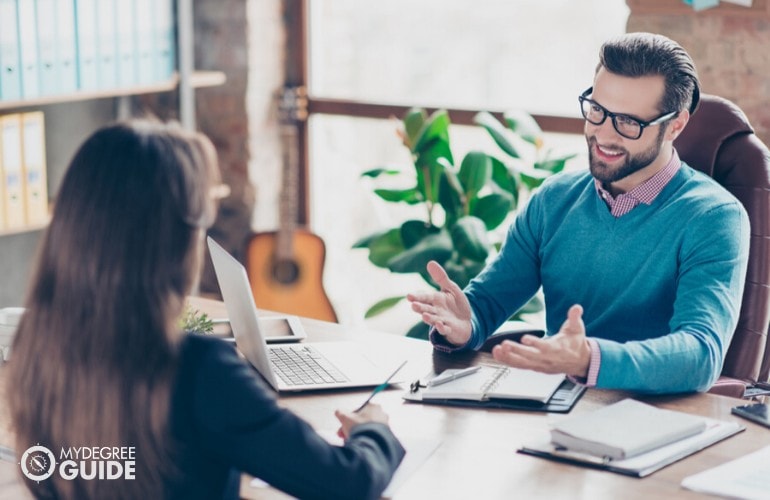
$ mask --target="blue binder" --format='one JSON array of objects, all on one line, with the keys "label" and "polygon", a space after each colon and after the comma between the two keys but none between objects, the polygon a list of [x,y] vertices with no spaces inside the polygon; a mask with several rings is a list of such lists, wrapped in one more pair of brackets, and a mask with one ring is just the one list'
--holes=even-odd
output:
[{"label": "blue binder", "polygon": [[136,0],[135,18],[137,59],[137,83],[141,85],[155,82],[155,35],[153,17],[154,19],[154,0]]},{"label": "blue binder", "polygon": [[21,98],[21,76],[17,9],[16,0],[0,0],[0,100],[16,100]]}]

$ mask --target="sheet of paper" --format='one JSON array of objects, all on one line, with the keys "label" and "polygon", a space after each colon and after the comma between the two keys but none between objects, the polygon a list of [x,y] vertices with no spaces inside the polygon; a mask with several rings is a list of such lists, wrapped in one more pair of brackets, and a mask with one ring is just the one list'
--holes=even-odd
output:
[{"label": "sheet of paper", "polygon": [[[385,491],[381,494],[383,498],[390,498],[395,494],[397,490],[435,451],[441,443],[440,440],[424,438],[425,437],[407,437],[400,439],[406,451],[406,455],[396,471]],[[337,436],[336,431],[320,431],[319,435],[332,445],[339,446],[343,445],[343,440]],[[254,488],[265,488],[270,486],[259,478],[254,478],[249,485]]]},{"label": "sheet of paper", "polygon": [[770,494],[770,445],[757,451],[721,465],[685,478],[682,482],[683,487],[697,492],[743,499],[767,499]]}]

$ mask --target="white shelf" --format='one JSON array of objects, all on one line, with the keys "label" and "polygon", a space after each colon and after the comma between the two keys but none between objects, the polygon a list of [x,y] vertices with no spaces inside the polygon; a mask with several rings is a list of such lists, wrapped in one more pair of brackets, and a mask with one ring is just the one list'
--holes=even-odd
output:
[{"label": "white shelf", "polygon": [[[0,111],[19,108],[23,108],[67,102],[72,102],[95,99],[126,96],[172,91],[179,86],[179,75],[175,73],[173,77],[166,81],[147,85],[135,86],[93,91],[80,91],[68,94],[63,94],[27,99],[0,101]],[[193,88],[213,87],[225,84],[226,78],[224,72],[213,71],[197,71],[192,73],[190,83]]]}]

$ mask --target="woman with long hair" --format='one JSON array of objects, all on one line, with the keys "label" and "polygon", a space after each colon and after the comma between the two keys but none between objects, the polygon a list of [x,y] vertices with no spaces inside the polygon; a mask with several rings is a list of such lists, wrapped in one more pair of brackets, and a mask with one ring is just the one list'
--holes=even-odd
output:
[{"label": "woman with long hair", "polygon": [[201,262],[203,236],[215,217],[216,207],[211,194],[219,175],[214,148],[204,136],[167,124],[144,120],[112,124],[95,132],[78,150],[61,183],[50,224],[44,235],[6,375],[9,409],[19,453],[35,444],[49,448],[59,461],[61,450],[92,448],[115,450],[134,458],[131,472],[118,479],[90,478],[97,464],[91,461],[66,474],[57,469],[47,480],[25,482],[36,497],[69,499],[124,498],[237,498],[241,471],[247,472],[292,495],[304,498],[370,498],[380,496],[405,452],[388,427],[386,414],[375,404],[356,414],[338,412],[346,444],[338,447],[327,444],[302,419],[277,405],[273,394],[225,341],[182,333],[177,324],[186,297],[193,289]]}]

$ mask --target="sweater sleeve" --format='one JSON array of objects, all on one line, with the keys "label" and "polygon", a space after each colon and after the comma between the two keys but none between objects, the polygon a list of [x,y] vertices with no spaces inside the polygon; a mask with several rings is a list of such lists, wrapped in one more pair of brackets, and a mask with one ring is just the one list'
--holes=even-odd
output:
[{"label": "sweater sleeve", "polygon": [[601,352],[601,364],[596,387],[630,390],[653,393],[670,393],[708,390],[720,374],[726,352],[738,320],[747,267],[749,242],[749,223],[747,214],[738,202],[718,206],[690,221],[679,252],[678,284],[669,334],[657,338],[621,343],[605,339],[597,339]]},{"label": "sweater sleeve", "polygon": [[232,347],[222,344],[208,350],[196,370],[195,379],[194,414],[202,446],[218,459],[232,467],[260,478],[277,488],[299,498],[347,498],[360,499],[377,498],[386,487],[406,452],[386,424],[370,423],[355,426],[344,446],[333,446],[320,437],[306,422],[288,410],[279,407],[272,393],[247,364],[239,358]]},{"label": "sweater sleeve", "polygon": [[495,330],[534,295],[541,285],[539,247],[541,237],[543,216],[541,202],[546,184],[536,192],[525,207],[517,216],[509,228],[501,250],[483,271],[467,285],[465,292],[471,304],[472,316],[472,335],[467,345],[468,348],[478,349]]}]

